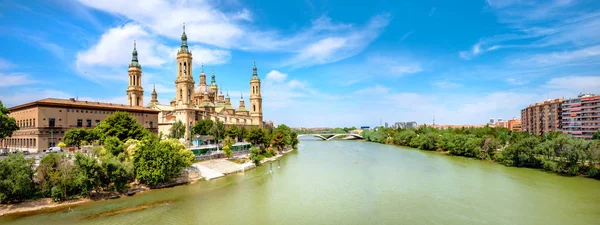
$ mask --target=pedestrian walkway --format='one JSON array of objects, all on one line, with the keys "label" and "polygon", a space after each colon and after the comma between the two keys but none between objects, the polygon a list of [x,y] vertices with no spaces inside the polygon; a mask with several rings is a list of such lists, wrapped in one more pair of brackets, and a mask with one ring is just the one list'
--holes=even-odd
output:
[{"label": "pedestrian walkway", "polygon": [[210,180],[216,178],[218,178],[224,176],[224,174],[209,168],[204,166],[199,163],[196,163],[192,165],[192,166],[199,169],[200,171],[200,176],[204,177],[206,181],[207,180]]}]

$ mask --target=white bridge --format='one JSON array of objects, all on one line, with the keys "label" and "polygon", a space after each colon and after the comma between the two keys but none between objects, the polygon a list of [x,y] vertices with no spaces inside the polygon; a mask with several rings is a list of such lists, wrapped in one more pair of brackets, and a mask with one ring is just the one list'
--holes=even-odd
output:
[{"label": "white bridge", "polygon": [[311,136],[319,138],[323,140],[328,141],[333,139],[336,137],[346,137],[343,139],[364,139],[361,135],[352,133],[347,133],[345,134],[299,134],[298,137],[309,136]]}]

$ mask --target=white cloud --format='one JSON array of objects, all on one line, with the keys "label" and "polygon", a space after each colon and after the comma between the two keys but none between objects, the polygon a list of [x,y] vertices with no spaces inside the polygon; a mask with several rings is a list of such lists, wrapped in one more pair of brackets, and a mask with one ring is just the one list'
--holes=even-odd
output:
[{"label": "white cloud", "polygon": [[567,76],[565,77],[559,77],[550,79],[543,87],[568,91],[574,95],[581,92],[600,93],[600,76]]},{"label": "white cloud", "polygon": [[0,70],[3,69],[7,69],[13,67],[14,65],[8,61],[2,58],[0,58]]},{"label": "white cloud", "polygon": [[2,88],[14,86],[18,86],[30,84],[37,83],[37,81],[31,78],[28,74],[22,73],[10,73],[8,74],[0,73],[0,80],[3,82],[0,82],[0,87]]},{"label": "white cloud", "polygon": [[[284,61],[283,65],[298,67],[308,66],[335,62],[355,55],[364,50],[382,31],[389,24],[390,16],[386,14],[376,15],[365,26],[357,26],[353,24],[335,23],[325,15],[313,20],[311,26],[292,33],[273,30],[258,29],[247,23],[253,21],[252,14],[248,9],[242,8],[225,11],[214,2],[206,1],[155,1],[151,2],[136,0],[126,2],[118,1],[102,1],[80,0],[81,3],[95,9],[126,17],[147,28],[151,33],[177,40],[181,37],[182,22],[186,22],[186,33],[190,42],[206,44],[228,49],[237,49],[257,51],[276,51],[292,53],[290,59]],[[141,6],[133,10],[129,9],[131,5]]]},{"label": "white cloud", "polygon": [[[43,99],[46,98],[58,98],[67,99],[75,96],[73,96],[68,94],[62,91],[56,90],[47,89],[39,88],[21,88],[23,89],[13,90],[9,93],[0,93],[0,99],[2,100],[3,104],[9,107]],[[24,93],[36,93],[34,94],[22,94]]]},{"label": "white cloud", "polygon": [[507,82],[512,84],[515,85],[523,85],[529,83],[529,81],[521,79],[509,78],[505,80],[507,81]]},{"label": "white cloud", "polygon": [[[110,29],[104,34],[100,38],[96,44],[88,49],[78,53],[76,60],[76,68],[79,74],[96,82],[101,79],[127,80],[126,72],[127,68],[132,59],[133,43],[135,39],[139,62],[143,68],[160,68],[175,60],[179,47],[171,47],[164,45],[160,38],[148,31],[139,24],[129,23],[128,24]],[[190,48],[196,62],[200,62],[206,64],[222,64],[228,62],[231,57],[230,52],[225,50],[204,48],[193,44]]]},{"label": "white cloud", "polygon": [[378,55],[370,55],[367,59],[367,63],[370,67],[377,68],[377,71],[393,76],[402,76],[407,74],[411,74],[420,72],[423,70],[419,62],[415,61],[415,60],[405,56],[377,54]]},{"label": "white cloud", "polygon": [[532,64],[553,65],[557,65],[574,62],[581,63],[589,63],[589,60],[598,61],[600,54],[600,45],[592,46],[571,51],[555,52],[548,53],[536,54],[525,59],[516,61],[517,63]]},{"label": "white cloud", "polygon": [[268,73],[267,72],[266,78],[267,80],[271,80],[277,82],[282,82],[287,78],[287,74],[281,73],[282,72],[275,70],[273,70]]},{"label": "white cloud", "polygon": [[526,49],[542,49],[550,47],[573,48],[581,48],[600,44],[600,12],[587,10],[588,6],[582,1],[562,0],[553,0],[549,1],[541,0],[522,1],[512,0],[489,0],[488,3],[490,10],[497,15],[499,22],[506,24],[513,30],[509,33],[496,35],[489,37],[483,37],[473,46],[471,50],[459,52],[459,56],[465,59],[469,59],[486,52],[499,49],[509,49],[513,48]]}]

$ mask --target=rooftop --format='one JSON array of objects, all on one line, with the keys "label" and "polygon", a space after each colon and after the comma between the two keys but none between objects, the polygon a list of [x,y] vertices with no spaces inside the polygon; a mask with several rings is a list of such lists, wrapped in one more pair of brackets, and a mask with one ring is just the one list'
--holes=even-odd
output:
[{"label": "rooftop", "polygon": [[112,110],[121,111],[135,112],[150,113],[158,113],[159,111],[152,109],[142,107],[138,106],[131,106],[122,104],[108,103],[97,102],[89,101],[80,101],[73,98],[69,99],[47,98],[44,99],[28,103],[11,107],[8,111],[15,111],[30,107],[39,106],[64,107],[74,107],[94,109]]}]

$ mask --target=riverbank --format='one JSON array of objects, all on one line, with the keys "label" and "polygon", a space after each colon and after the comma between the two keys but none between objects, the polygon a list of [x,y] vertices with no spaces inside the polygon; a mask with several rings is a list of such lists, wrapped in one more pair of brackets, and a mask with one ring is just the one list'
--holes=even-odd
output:
[{"label": "riverbank", "polygon": [[[26,214],[32,214],[39,211],[52,210],[60,210],[69,208],[73,206],[96,201],[108,200],[135,195],[135,194],[151,190],[151,188],[144,186],[137,185],[122,193],[110,193],[90,198],[82,198],[75,200],[70,200],[58,202],[54,202],[51,198],[44,198],[32,200],[26,200],[22,202],[13,204],[4,204],[0,205],[0,217],[9,215]],[[242,172],[256,168],[255,164],[251,162],[240,164],[231,162],[224,158],[210,160],[194,163],[194,165],[201,165],[218,172],[222,174],[221,176],[202,176],[202,170],[197,176],[187,172],[182,173],[182,176],[177,177],[166,183],[158,186],[156,189],[175,187],[176,186],[195,183],[201,180],[209,180],[235,173]],[[291,148],[277,155],[270,158],[266,158],[261,161],[261,164],[276,160],[295,149]]]}]

